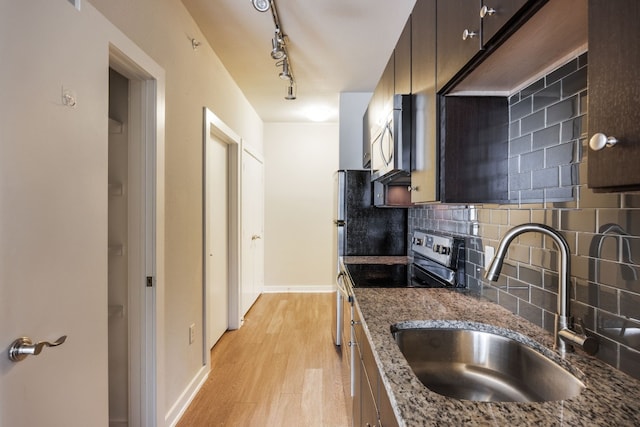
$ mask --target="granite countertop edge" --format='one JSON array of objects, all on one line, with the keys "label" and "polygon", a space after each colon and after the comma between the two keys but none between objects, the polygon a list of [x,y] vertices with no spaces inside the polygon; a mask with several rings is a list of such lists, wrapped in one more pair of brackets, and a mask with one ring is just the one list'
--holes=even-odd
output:
[{"label": "granite countertop edge", "polygon": [[[637,426],[640,419],[640,382],[579,350],[566,356],[563,361],[553,350],[553,336],[546,331],[496,304],[466,291],[455,291],[447,289],[399,288],[355,288],[356,305],[363,320],[363,329],[370,343],[379,370],[382,383],[386,390],[400,426],[463,425],[503,426],[508,425],[585,426],[604,425]],[[506,333],[515,332],[514,337],[525,342],[561,364],[586,384],[586,388],[579,396],[561,401],[524,403],[516,402],[474,402],[445,397],[429,390],[417,379],[395,342],[391,333],[391,326],[406,322],[404,326],[479,327],[491,332]]]}]

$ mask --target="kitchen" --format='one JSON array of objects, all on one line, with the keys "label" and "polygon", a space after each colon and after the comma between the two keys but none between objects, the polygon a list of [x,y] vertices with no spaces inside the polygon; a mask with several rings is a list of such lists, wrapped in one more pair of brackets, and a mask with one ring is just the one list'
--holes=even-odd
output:
[{"label": "kitchen", "polygon": [[[571,233],[581,253],[588,254],[592,240],[600,226],[611,223],[619,224],[631,237],[624,238],[610,237],[602,240],[602,262],[590,266],[591,257],[584,255],[576,262],[579,273],[574,279],[580,294],[580,301],[576,305],[595,321],[596,312],[614,325],[630,318],[637,318],[637,290],[633,290],[632,271],[623,266],[632,265],[624,242],[634,245],[637,198],[636,193],[591,193],[581,182],[572,186],[581,193],[579,201],[535,204],[531,207],[491,204],[468,206],[446,204],[409,208],[410,224],[415,228],[432,228],[458,233],[477,228],[480,237],[496,246],[499,239],[510,226],[531,221],[538,222],[557,221],[553,224]],[[169,207],[167,214],[171,220],[168,229],[169,252],[168,281],[175,284],[168,289],[170,299],[186,304],[197,311],[198,301],[187,301],[183,294],[197,294],[200,268],[198,243],[201,230],[182,226],[198,222],[200,208],[199,171],[179,172],[190,168],[183,165],[199,164],[201,116],[185,118],[188,125],[176,125],[176,104],[170,104],[171,112],[168,116],[168,141],[191,141],[189,145],[176,144],[169,147],[167,167],[177,180],[168,183],[167,206],[181,206],[181,209]],[[120,13],[118,4],[114,1],[111,5],[101,4],[101,11],[167,66],[172,62],[170,54],[164,57],[161,51],[178,44],[185,31],[179,26],[168,30],[158,24],[173,14],[189,19],[181,8],[164,5],[151,20],[150,27],[138,27],[133,22],[144,16],[144,7],[125,13]],[[169,305],[167,317],[171,330],[168,340],[167,380],[168,390],[161,405],[168,409],[179,399],[181,390],[186,389],[201,358],[197,349],[184,347],[180,338],[190,321],[178,307]],[[543,309],[549,295],[537,293],[540,287],[530,287],[530,297],[525,297],[518,283],[512,280],[499,287],[486,287],[499,303],[542,325],[550,311]],[[637,377],[637,347],[604,330],[600,357],[605,357],[609,363]],[[531,237],[520,241],[532,250],[521,248],[515,252],[519,262],[529,262],[529,256],[542,262],[544,270],[537,268],[522,268],[508,276],[516,281],[527,276],[527,283],[543,282],[553,265],[538,239]],[[261,124],[255,117],[248,126],[239,119],[227,113],[226,120],[241,129],[244,137],[254,141],[262,141]],[[174,55],[199,70],[200,60],[224,73],[216,60],[209,58],[202,48],[189,56],[182,53]],[[216,111],[225,111],[227,102],[233,102],[238,92],[221,83],[210,92],[219,91],[225,95],[225,101],[216,101]],[[278,125],[265,125],[265,147],[285,131]],[[469,261],[474,265],[483,266],[484,245],[470,249]],[[173,97],[181,98],[181,93],[198,90],[186,84],[186,90],[173,82],[168,91]],[[185,110],[196,111],[212,100],[199,100],[184,104]],[[335,138],[338,129],[327,124],[317,127],[327,131],[326,135]],[[591,270],[598,271],[602,281],[614,280],[596,285]],[[294,287],[297,277],[287,283],[283,279],[271,282]],[[178,368],[181,358],[189,358],[189,368]],[[188,82],[190,73],[171,70],[184,78],[181,83]],[[479,286],[480,276],[472,278],[468,286]],[[588,174],[582,161],[579,168],[581,178]],[[310,128],[300,125],[297,134],[308,133]],[[333,164],[332,169],[359,167]],[[311,146],[323,153],[320,141]],[[300,138],[292,138],[289,147],[293,148]],[[329,188],[332,182],[328,176],[325,188]],[[172,38],[168,40],[163,31],[169,31]],[[151,38],[168,42],[163,46]],[[279,186],[285,178],[275,177]],[[339,147],[330,147],[333,156]],[[275,159],[266,152],[267,161]],[[321,287],[322,281],[310,285]],[[198,32],[192,24],[190,31]],[[327,234],[332,231],[327,224]],[[97,343],[97,349],[105,347]]]},{"label": "kitchen", "polygon": [[[409,208],[409,242],[422,241],[416,230],[435,230],[467,239],[467,287],[519,316],[503,322],[505,314],[491,313],[490,306],[478,311],[474,301],[453,303],[450,294],[432,291],[431,295],[410,290],[358,288],[358,280],[351,271],[354,260],[345,261],[343,273],[352,278],[356,302],[361,301],[360,314],[366,333],[361,333],[372,347],[379,371],[362,368],[360,376],[367,376],[377,407],[378,419],[382,421],[386,398],[395,399],[394,413],[410,425],[447,415],[449,422],[457,424],[470,419],[482,420],[483,406],[469,405],[469,412],[448,407],[434,392],[418,398],[414,387],[406,384],[412,370],[390,365],[401,356],[389,333],[389,325],[415,320],[429,311],[428,318],[480,321],[513,329],[521,317],[553,334],[556,329],[555,313],[563,304],[556,300],[559,284],[556,273],[561,263],[559,252],[546,253],[557,246],[537,233],[524,233],[510,250],[509,261],[495,285],[483,276],[503,235],[525,223],[540,223],[561,230],[571,245],[570,303],[567,309],[582,325],[581,330],[601,345],[595,357],[637,379],[639,374],[633,334],[620,332],[637,317],[637,297],[626,293],[636,288],[636,267],[608,265],[602,255],[605,240],[614,239],[612,261],[630,260],[634,214],[625,209],[634,205],[632,193],[624,193],[611,175],[601,179],[600,149],[612,146],[592,138],[594,126],[606,126],[614,121],[609,110],[607,122],[599,121],[601,93],[598,89],[599,59],[608,52],[600,50],[595,22],[612,18],[590,1],[588,27],[589,53],[581,42],[568,40],[586,29],[584,25],[575,26],[574,17],[587,12],[575,7],[545,16],[545,6],[468,75],[438,72],[453,77],[454,83],[436,80],[437,90],[451,94],[444,102],[440,144],[445,154],[440,156],[440,199],[453,203]],[[494,156],[487,169],[481,149],[468,156],[456,147],[461,134],[477,135],[473,144],[483,144],[474,120],[488,128],[487,123],[502,124],[496,114],[491,121],[476,110],[460,108],[462,104],[491,102],[477,97],[485,86],[492,97],[512,83],[503,81],[518,73],[518,64],[545,61],[549,50],[562,51],[564,42],[580,47],[562,61],[508,93],[506,154],[498,158],[505,165],[503,170]],[[594,401],[605,397],[597,394],[595,400],[578,403],[574,419],[567,405],[557,413],[540,411],[532,404],[520,415],[514,407],[506,417],[494,410],[491,415],[494,425],[532,423],[536,417],[543,424],[560,422],[583,423],[579,408],[590,407],[594,412],[588,418],[595,424],[633,425],[638,414],[631,399],[612,414],[605,405],[598,410]],[[544,23],[562,31],[567,27],[571,34],[537,51],[526,43],[553,32]],[[613,386],[604,396],[618,395],[613,401],[625,401],[612,382],[593,379],[603,389]],[[421,182],[416,183],[411,174],[411,198],[418,201]],[[367,390],[364,384],[361,399],[361,416],[365,418]],[[468,114],[461,119],[447,117],[451,105],[454,117],[458,108]],[[397,80],[398,54],[402,50],[402,35],[394,54]],[[494,79],[492,74],[512,66],[516,69]],[[491,129],[494,145],[505,134]],[[585,371],[597,371],[587,358]],[[553,15],[563,17],[562,25],[553,22]],[[590,115],[587,128],[587,86]],[[456,183],[450,187],[445,182],[450,176]],[[437,22],[444,18],[438,6]],[[481,10],[482,20],[492,18]],[[499,185],[506,176],[509,185]],[[484,182],[463,181],[468,177]],[[376,412],[369,411],[371,424]],[[364,367],[366,350],[361,353]],[[587,164],[587,157],[598,166]],[[560,155],[562,146],[570,148]]]}]

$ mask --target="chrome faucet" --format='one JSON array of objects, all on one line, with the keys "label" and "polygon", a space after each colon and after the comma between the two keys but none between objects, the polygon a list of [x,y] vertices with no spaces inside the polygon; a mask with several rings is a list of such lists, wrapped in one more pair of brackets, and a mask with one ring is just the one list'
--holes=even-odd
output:
[{"label": "chrome faucet", "polygon": [[555,243],[559,250],[561,259],[558,270],[559,280],[558,302],[555,325],[555,347],[561,355],[573,351],[572,344],[578,345],[583,348],[586,353],[593,355],[598,351],[598,342],[595,338],[586,336],[571,329],[569,315],[570,254],[568,245],[564,237],[556,230],[543,224],[527,223],[515,227],[508,231],[501,240],[491,263],[485,274],[485,278],[495,282],[499,277],[507,250],[514,238],[526,232],[538,232],[550,237]]}]

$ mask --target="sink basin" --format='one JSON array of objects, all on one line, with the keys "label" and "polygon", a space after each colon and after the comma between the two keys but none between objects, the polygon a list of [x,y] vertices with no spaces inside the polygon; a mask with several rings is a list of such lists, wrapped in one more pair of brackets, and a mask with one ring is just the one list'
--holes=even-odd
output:
[{"label": "sink basin", "polygon": [[416,328],[400,329],[392,326],[392,332],[399,347],[416,376],[430,390],[445,396],[464,400],[496,402],[535,402],[565,400],[579,395],[585,387],[584,383],[559,364],[527,345],[514,339],[490,332],[470,329],[430,328]]}]

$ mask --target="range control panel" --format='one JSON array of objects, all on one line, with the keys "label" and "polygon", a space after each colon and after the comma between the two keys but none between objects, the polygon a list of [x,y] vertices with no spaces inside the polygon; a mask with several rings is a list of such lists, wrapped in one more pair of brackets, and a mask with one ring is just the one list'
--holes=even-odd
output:
[{"label": "range control panel", "polygon": [[435,261],[448,267],[452,267],[452,261],[457,249],[454,237],[449,236],[442,234],[438,234],[416,230],[413,234],[412,239],[412,251],[417,254]]}]

